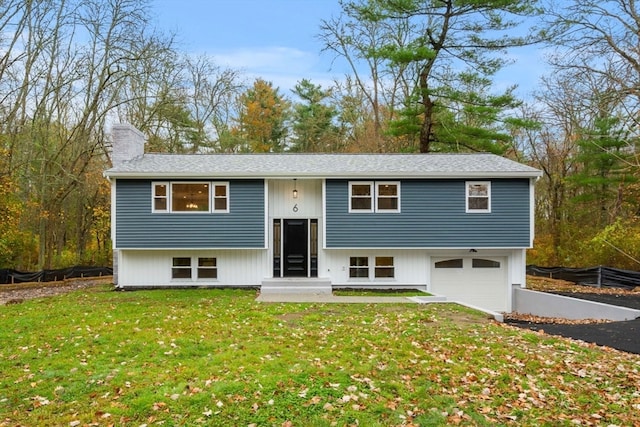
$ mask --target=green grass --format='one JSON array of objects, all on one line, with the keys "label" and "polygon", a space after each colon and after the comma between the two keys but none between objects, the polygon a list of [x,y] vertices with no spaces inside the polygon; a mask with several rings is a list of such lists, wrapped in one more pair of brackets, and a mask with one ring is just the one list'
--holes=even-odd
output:
[{"label": "green grass", "polygon": [[436,305],[284,304],[255,302],[255,291],[227,290],[169,290],[114,292],[107,286],[0,307],[0,426],[98,425],[137,426],[144,425],[291,426],[510,425],[632,425],[640,423],[640,357],[529,332],[492,322],[481,313],[451,304]]},{"label": "green grass", "polygon": [[401,290],[379,289],[337,289],[333,291],[333,295],[340,296],[392,296],[403,297],[426,296],[431,296],[432,294],[418,290],[412,289]]}]

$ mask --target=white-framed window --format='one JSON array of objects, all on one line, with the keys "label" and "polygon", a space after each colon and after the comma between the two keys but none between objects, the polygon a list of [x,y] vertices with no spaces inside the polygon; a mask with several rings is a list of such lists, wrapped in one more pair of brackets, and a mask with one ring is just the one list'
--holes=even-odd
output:
[{"label": "white-framed window", "polygon": [[206,182],[171,182],[171,212],[179,212],[183,213],[188,212],[197,213],[210,212],[210,184]]},{"label": "white-framed window", "polygon": [[400,208],[400,182],[376,182],[376,212],[399,212]]},{"label": "white-framed window", "polygon": [[395,278],[394,257],[386,256],[375,256],[375,278]]},{"label": "white-framed window", "polygon": [[369,261],[368,257],[353,256],[355,257],[350,257],[349,278],[364,278],[369,279]]},{"label": "white-framed window", "polygon": [[172,260],[172,273],[171,277],[175,280],[179,280],[192,279],[191,257],[174,257]]},{"label": "white-framed window", "polygon": [[394,256],[377,256],[373,257],[363,256],[351,256],[349,259],[349,279],[368,279],[372,278],[379,279],[386,279],[395,278]]},{"label": "white-framed window", "polygon": [[152,182],[152,213],[229,213],[229,182],[178,182]]},{"label": "white-framed window", "polygon": [[387,212],[400,212],[400,182],[382,181],[378,182],[366,181],[351,181],[349,184],[349,212],[354,213]]},{"label": "white-framed window", "polygon": [[171,279],[178,281],[206,280],[217,279],[218,275],[217,264],[217,259],[214,257],[173,257],[172,262]]},{"label": "white-framed window", "polygon": [[169,196],[169,192],[168,190],[169,186],[169,182],[154,182],[152,185],[152,212],[168,212],[169,208],[169,204],[168,202]]},{"label": "white-framed window", "polygon": [[212,183],[213,189],[213,197],[214,201],[213,206],[213,212],[228,213],[229,211],[229,200],[228,202],[229,184],[227,183],[219,183],[215,182]]},{"label": "white-framed window", "polygon": [[487,181],[467,181],[465,186],[466,188],[466,213],[491,213],[491,183]]},{"label": "white-framed window", "polygon": [[217,279],[217,259],[214,257],[199,257],[198,260],[197,279]]},{"label": "white-framed window", "polygon": [[373,186],[373,182],[349,182],[349,198],[350,202],[349,207],[349,212],[373,212],[374,208],[373,198],[374,200]]}]

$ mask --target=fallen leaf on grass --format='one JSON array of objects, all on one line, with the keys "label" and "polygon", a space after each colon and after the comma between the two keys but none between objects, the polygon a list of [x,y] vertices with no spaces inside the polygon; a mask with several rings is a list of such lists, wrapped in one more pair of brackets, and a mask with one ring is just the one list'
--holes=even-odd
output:
[{"label": "fallen leaf on grass", "polygon": [[517,321],[538,324],[563,324],[568,325],[591,324],[611,323],[611,320],[601,319],[570,319],[558,317],[547,317],[539,316],[523,313],[512,312],[512,313],[505,314],[504,319],[506,322],[510,321]]}]

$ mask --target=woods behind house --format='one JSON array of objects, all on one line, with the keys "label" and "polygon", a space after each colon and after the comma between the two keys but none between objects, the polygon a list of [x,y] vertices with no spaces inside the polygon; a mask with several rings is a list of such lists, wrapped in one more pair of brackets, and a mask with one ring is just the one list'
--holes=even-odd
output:
[{"label": "woods behind house", "polygon": [[[544,171],[536,187],[536,241],[528,260],[539,265],[585,266],[602,264],[638,270],[640,266],[640,168],[638,137],[640,110],[640,31],[637,7],[622,0],[598,2],[568,1],[559,6],[530,1],[442,2],[378,0],[345,1],[340,15],[318,22],[318,36],[326,54],[350,65],[352,71],[324,87],[302,76],[293,89],[286,91],[261,78],[250,80],[242,71],[220,66],[210,56],[185,54],[172,35],[158,31],[151,2],[143,0],[9,0],[0,2],[0,266],[22,269],[63,267],[75,264],[108,265],[111,261],[109,184],[101,173],[110,166],[110,125],[119,122],[129,122],[147,135],[146,151],[179,153],[306,152],[492,152],[526,163]],[[495,75],[509,65],[509,55],[544,50],[549,70],[526,100],[517,99],[514,87],[500,88]]]}]

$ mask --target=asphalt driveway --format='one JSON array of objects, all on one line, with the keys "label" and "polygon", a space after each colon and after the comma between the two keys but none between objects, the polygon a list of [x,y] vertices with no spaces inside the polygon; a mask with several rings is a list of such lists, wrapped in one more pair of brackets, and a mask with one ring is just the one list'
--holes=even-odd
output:
[{"label": "asphalt driveway", "polygon": [[[515,320],[507,320],[508,324],[536,331],[542,330],[548,334],[571,338],[636,354],[640,354],[640,318],[638,319],[618,322],[587,324],[567,324],[537,323]],[[554,292],[556,294],[614,305],[622,306],[635,309],[640,309],[640,292],[638,295],[620,294],[575,293],[571,292]]]}]

